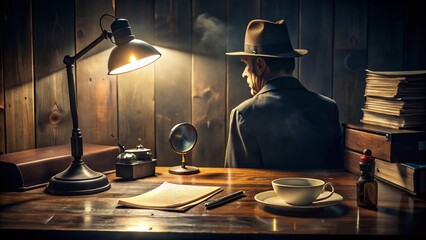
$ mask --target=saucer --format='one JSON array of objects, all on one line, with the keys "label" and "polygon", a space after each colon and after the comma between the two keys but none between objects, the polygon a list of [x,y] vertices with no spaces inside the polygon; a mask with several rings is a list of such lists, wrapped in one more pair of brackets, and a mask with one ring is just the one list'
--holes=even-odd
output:
[{"label": "saucer", "polygon": [[[326,199],[319,201],[313,202],[312,204],[308,205],[299,206],[293,205],[287,203],[279,197],[276,194],[273,190],[257,193],[254,198],[258,202],[263,204],[266,206],[277,209],[282,210],[296,211],[305,210],[319,209],[331,206],[336,205],[342,201],[343,197],[339,194],[335,193],[330,197]],[[326,196],[331,192],[325,190],[319,197]]]}]

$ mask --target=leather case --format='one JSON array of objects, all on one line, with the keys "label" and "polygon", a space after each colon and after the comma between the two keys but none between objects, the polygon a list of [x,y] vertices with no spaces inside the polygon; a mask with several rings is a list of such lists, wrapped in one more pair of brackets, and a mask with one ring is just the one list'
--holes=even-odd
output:
[{"label": "leather case", "polygon": [[[39,187],[44,186],[48,183],[51,177],[64,170],[69,166],[73,159],[70,152],[71,152],[70,144],[66,144],[55,146],[28,150],[2,155],[0,155],[0,191],[23,191]],[[83,161],[92,169],[99,172],[109,172],[115,170],[115,165],[120,150],[118,146],[111,146],[92,144],[83,144]]]}]

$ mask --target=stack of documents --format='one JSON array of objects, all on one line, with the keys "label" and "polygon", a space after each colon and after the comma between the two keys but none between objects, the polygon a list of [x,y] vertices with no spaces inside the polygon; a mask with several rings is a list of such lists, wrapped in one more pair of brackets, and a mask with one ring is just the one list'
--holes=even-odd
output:
[{"label": "stack of documents", "polygon": [[223,190],[221,187],[215,186],[186,185],[164,182],[158,187],[145,193],[132,197],[119,199],[118,204],[129,207],[137,208],[156,209],[160,210],[177,211],[182,212],[206,200],[217,193]]},{"label": "stack of documents", "polygon": [[360,122],[398,129],[413,129],[426,128],[426,70],[416,71],[404,71],[382,72],[367,70],[365,96],[365,103],[362,109],[364,115]]}]

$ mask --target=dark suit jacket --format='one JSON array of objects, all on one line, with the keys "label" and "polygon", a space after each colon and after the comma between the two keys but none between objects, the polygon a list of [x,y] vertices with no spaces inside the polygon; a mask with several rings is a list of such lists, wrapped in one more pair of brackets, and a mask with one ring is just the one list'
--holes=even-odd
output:
[{"label": "dark suit jacket", "polygon": [[274,169],[327,169],[343,167],[342,151],[342,134],[337,105],[334,101],[327,97],[309,91],[296,79],[292,77],[281,77],[269,81],[258,94],[240,104],[230,113],[230,126],[225,159],[225,167],[265,168]]}]

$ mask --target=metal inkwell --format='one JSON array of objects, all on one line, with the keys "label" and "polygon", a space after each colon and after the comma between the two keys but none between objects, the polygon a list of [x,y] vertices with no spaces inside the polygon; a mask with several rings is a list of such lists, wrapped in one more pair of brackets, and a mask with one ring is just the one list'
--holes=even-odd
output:
[{"label": "metal inkwell", "polygon": [[134,148],[128,149],[123,145],[112,135],[111,135],[116,141],[119,146],[123,152],[117,156],[116,171],[116,176],[131,180],[146,177],[155,175],[155,168],[157,160],[152,158],[152,154],[150,149],[144,147],[141,142],[141,140],[139,137],[139,144]]}]

